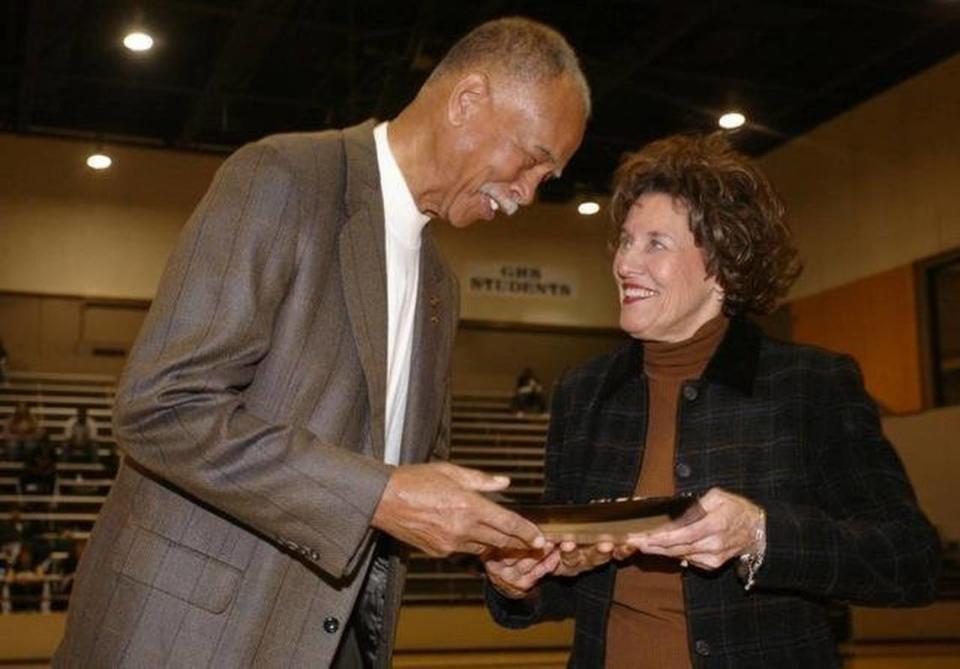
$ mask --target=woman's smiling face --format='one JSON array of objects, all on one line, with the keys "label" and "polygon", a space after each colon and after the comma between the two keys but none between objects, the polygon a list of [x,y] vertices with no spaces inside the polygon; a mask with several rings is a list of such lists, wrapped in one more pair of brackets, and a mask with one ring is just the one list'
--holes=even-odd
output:
[{"label": "woman's smiling face", "polygon": [[714,278],[707,275],[703,252],[695,243],[689,224],[689,211],[684,203],[665,193],[647,193],[637,198],[622,226],[613,265],[613,272],[620,298],[620,326],[625,332],[638,339],[673,342],[688,340],[702,325],[720,314],[723,306],[723,291]]}]

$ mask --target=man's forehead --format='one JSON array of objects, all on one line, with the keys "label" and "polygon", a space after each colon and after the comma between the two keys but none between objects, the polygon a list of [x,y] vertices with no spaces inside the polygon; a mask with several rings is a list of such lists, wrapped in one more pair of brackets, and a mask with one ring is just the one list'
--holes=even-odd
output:
[{"label": "man's forehead", "polygon": [[534,150],[540,161],[553,167],[557,176],[575,151],[582,138],[585,124],[584,115],[579,112],[580,100],[578,92],[561,79],[548,85],[541,83],[535,87],[535,93],[527,96],[527,101],[533,105],[527,108],[535,120],[529,128],[529,133],[526,139],[527,150]]}]

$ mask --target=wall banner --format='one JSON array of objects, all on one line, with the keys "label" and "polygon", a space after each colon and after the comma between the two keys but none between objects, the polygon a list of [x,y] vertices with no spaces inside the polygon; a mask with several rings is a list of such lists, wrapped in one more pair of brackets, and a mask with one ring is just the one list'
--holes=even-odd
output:
[{"label": "wall banner", "polygon": [[564,300],[577,298],[577,282],[575,276],[561,269],[533,264],[532,263],[467,263],[466,292],[476,295],[486,295],[496,297],[510,297],[556,299]]}]

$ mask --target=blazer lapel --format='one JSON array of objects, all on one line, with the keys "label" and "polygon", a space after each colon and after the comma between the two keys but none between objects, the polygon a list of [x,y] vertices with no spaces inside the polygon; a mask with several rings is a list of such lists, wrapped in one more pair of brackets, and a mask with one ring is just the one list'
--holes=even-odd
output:
[{"label": "blazer lapel", "polygon": [[346,167],[345,199],[347,219],[339,235],[339,255],[346,304],[366,381],[371,414],[373,457],[383,459],[384,449],[387,354],[387,304],[385,254],[385,225],[372,121],[343,131]]},{"label": "blazer lapel", "polygon": [[449,279],[444,262],[429,233],[429,228],[425,228],[421,247],[420,276],[407,402],[405,413],[400,462],[405,464],[425,461],[433,444],[435,433],[447,386],[449,353],[457,318],[453,282]]}]

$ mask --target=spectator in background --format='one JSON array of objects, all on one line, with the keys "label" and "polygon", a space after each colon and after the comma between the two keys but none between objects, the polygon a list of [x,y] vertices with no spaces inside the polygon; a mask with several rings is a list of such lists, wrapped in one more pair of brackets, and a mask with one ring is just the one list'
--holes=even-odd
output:
[{"label": "spectator in background", "polygon": [[12,543],[19,543],[24,540],[32,538],[36,531],[32,521],[28,521],[23,518],[23,506],[21,502],[11,513],[10,521],[6,523],[0,523],[0,547]]},{"label": "spectator in background", "polygon": [[7,376],[7,361],[8,355],[3,343],[2,339],[0,339],[0,383],[6,382]]},{"label": "spectator in background", "polygon": [[32,414],[26,402],[17,402],[14,413],[5,426],[3,433],[3,441],[6,447],[6,458],[13,460],[22,460],[33,450],[35,449],[44,436],[43,430]]},{"label": "spectator in background", "polygon": [[511,410],[516,414],[531,413],[543,413],[545,409],[545,404],[542,385],[531,368],[525,367],[517,377],[515,394],[511,403]]},{"label": "spectator in background", "polygon": [[[27,531],[27,524],[23,521],[20,508],[15,508],[11,514],[10,522],[0,523],[0,583],[5,582],[8,576],[13,570],[25,535]],[[4,612],[8,612],[9,602],[5,601]]]},{"label": "spectator in background", "polygon": [[97,423],[88,415],[87,408],[82,406],[77,408],[77,414],[65,424],[65,438],[62,449],[61,460],[71,462],[96,462],[98,458],[98,448],[99,444]]},{"label": "spectator in background", "polygon": [[49,495],[53,493],[56,477],[56,455],[53,445],[46,438],[41,435],[40,439],[35,442],[33,447],[27,451],[24,460],[24,467],[21,477],[21,486],[24,494]]},{"label": "spectator in background", "polygon": [[68,537],[69,545],[66,551],[67,557],[58,565],[63,576],[62,580],[52,590],[53,599],[51,606],[53,610],[66,610],[69,600],[77,567],[86,545],[86,540],[73,537],[73,533],[64,533],[62,537]]},{"label": "spectator in background", "polygon": [[9,586],[10,599],[13,611],[34,611],[39,610],[43,589],[44,577],[35,564],[35,548],[33,541],[23,541],[12,568],[6,574]]}]

